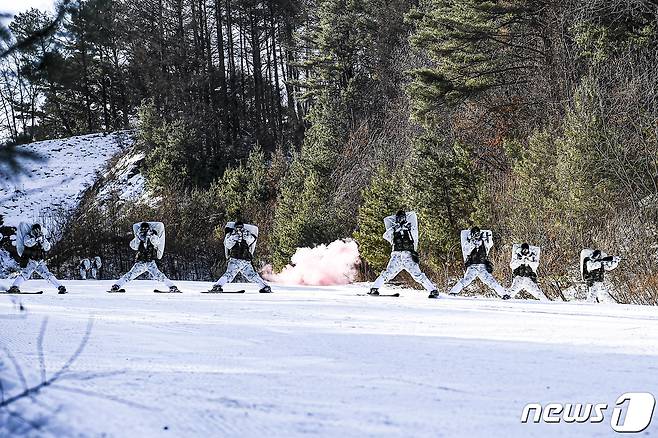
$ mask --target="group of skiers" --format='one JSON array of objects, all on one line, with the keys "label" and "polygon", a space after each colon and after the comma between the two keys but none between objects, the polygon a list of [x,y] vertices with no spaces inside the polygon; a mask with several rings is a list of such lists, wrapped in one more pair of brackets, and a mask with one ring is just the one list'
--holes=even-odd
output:
[{"label": "group of skiers", "polygon": [[[538,286],[537,273],[541,248],[524,243],[513,245],[510,265],[513,275],[512,285],[507,290],[492,276],[493,266],[488,255],[493,245],[492,231],[474,227],[461,231],[461,246],[465,270],[464,276],[449,290],[449,295],[457,295],[477,278],[494,291],[504,300],[512,298],[523,290],[540,300],[549,300]],[[388,265],[375,281],[368,294],[377,296],[381,287],[404,269],[429,292],[429,298],[439,298],[439,290],[420,269],[418,251],[418,221],[416,213],[400,210],[395,215],[384,218],[385,230],[383,238],[391,244],[392,250]],[[247,280],[260,286],[259,293],[271,293],[271,289],[254,269],[252,262],[258,236],[258,226],[237,221],[226,223],[224,234],[224,245],[227,262],[227,270],[207,293],[222,293],[224,285],[232,281],[238,274],[242,274]],[[133,225],[133,238],[129,245],[136,253],[134,266],[114,284],[108,292],[125,292],[122,286],[147,271],[154,280],[164,283],[168,288],[168,293],[181,293],[176,285],[159,270],[155,261],[163,257],[166,239],[164,223],[159,222],[141,222]],[[49,271],[45,263],[45,253],[51,249],[48,231],[38,223],[32,224],[22,222],[17,229],[13,241],[20,259],[21,272],[7,293],[21,293],[20,286],[36,272],[58,289],[59,294],[66,294],[66,289]],[[580,267],[582,276],[588,287],[588,301],[607,301],[609,294],[604,284],[604,273],[617,267],[621,258],[609,256],[599,250],[584,249],[581,253]],[[89,270],[93,279],[101,265],[100,256],[92,260],[84,259],[79,266],[81,278],[86,279]],[[0,243],[10,238],[0,233]],[[0,229],[7,233],[7,226]]]},{"label": "group of skiers", "polygon": [[[537,275],[541,248],[524,243],[513,245],[510,267],[514,276],[509,290],[502,286],[492,275],[493,265],[488,257],[493,244],[492,232],[475,226],[468,230],[461,230],[461,246],[465,270],[464,275],[449,291],[449,295],[457,295],[477,278],[494,291],[504,300],[515,297],[520,291],[525,291],[539,300],[549,300],[539,287]],[[416,213],[399,210],[396,214],[385,218],[384,222],[386,230],[383,236],[392,246],[391,256],[387,267],[374,282],[370,290],[369,295],[379,295],[379,288],[387,281],[393,278],[404,269],[429,292],[429,298],[439,298],[439,293],[436,287],[420,269],[418,251],[418,222]],[[621,257],[609,256],[599,250],[584,249],[581,253],[580,267],[582,276],[588,287],[588,302],[600,302],[609,301],[610,295],[605,286],[604,273],[617,267]]]},{"label": "group of skiers", "polygon": [[[21,222],[17,229],[3,229],[5,233],[14,233],[11,239],[20,260],[21,271],[7,292],[11,294],[21,294],[20,286],[36,272],[58,289],[58,293],[63,294],[67,293],[66,289],[48,269],[45,263],[45,254],[51,247],[48,231],[38,223],[32,224]],[[161,259],[164,253],[166,239],[164,223],[159,222],[141,222],[133,225],[134,238],[130,241],[130,246],[135,252],[135,262],[132,268],[115,283],[108,292],[125,292],[122,286],[147,271],[154,280],[164,283],[168,288],[168,293],[179,293],[177,286],[161,272],[156,263],[156,259]],[[271,293],[271,289],[253,268],[252,261],[258,235],[258,229],[255,225],[245,224],[240,221],[226,223],[224,240],[225,252],[228,261],[226,273],[212,286],[211,293],[221,293],[225,284],[231,281],[240,273],[248,280],[260,285],[260,293]],[[78,266],[82,279],[86,279],[89,271],[94,279],[101,266],[100,256],[90,260],[85,258]],[[0,243],[11,238],[0,233]]]},{"label": "group of skiers", "polygon": [[[260,285],[259,293],[270,293],[271,289],[256,272],[251,264],[258,234],[258,229],[255,225],[245,224],[240,221],[226,223],[224,243],[227,260],[227,269],[225,273],[213,286],[209,293],[221,293],[225,284],[233,280],[240,272],[250,281]],[[165,245],[165,227],[161,222],[144,222],[133,225],[134,237],[129,246],[136,251],[136,259],[132,269],[117,281],[111,288],[109,292],[125,292],[122,286],[145,272],[149,272],[152,278],[167,285],[169,293],[180,293],[178,287],[159,270],[156,264],[156,259],[162,258]]]}]

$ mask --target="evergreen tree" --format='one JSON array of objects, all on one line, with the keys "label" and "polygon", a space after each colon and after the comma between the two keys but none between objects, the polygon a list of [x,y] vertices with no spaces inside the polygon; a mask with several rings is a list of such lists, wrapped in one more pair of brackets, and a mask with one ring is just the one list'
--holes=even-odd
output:
[{"label": "evergreen tree", "polygon": [[577,90],[574,99],[574,106],[566,115],[564,133],[556,142],[557,163],[555,169],[556,190],[559,201],[555,209],[563,212],[563,226],[584,230],[599,224],[605,217],[615,196],[610,181],[606,176],[609,169],[605,169],[602,155],[598,152],[600,147],[605,142],[604,131],[596,112],[591,85],[585,80]]},{"label": "evergreen tree", "polygon": [[308,41],[312,49],[304,64],[310,74],[301,83],[305,90],[305,98],[313,104],[306,119],[309,125],[299,156],[292,165],[282,189],[275,216],[273,241],[275,268],[279,268],[286,263],[298,247],[324,243],[350,235],[356,224],[354,212],[336,195],[337,180],[336,163],[339,155],[347,143],[350,134],[361,118],[376,112],[380,102],[373,91],[382,78],[378,74],[382,64],[389,62],[393,48],[390,43],[402,34],[402,15],[409,7],[409,1],[362,0],[358,1],[334,0],[317,0],[317,11],[312,11],[309,18],[313,25]]},{"label": "evergreen tree", "polygon": [[409,185],[409,203],[417,212],[422,223],[420,227],[420,239],[423,243],[422,250],[426,263],[436,270],[444,262],[459,258],[459,230],[470,226],[470,218],[476,209],[481,177],[473,166],[470,154],[464,146],[456,143],[446,150],[442,140],[436,138],[436,134],[427,132],[416,140],[413,154],[407,165]]},{"label": "evergreen tree", "polygon": [[283,183],[275,213],[271,244],[274,268],[278,270],[286,265],[298,247],[311,247],[321,243],[331,242],[340,236],[338,231],[340,219],[332,206],[333,194],[330,186],[326,185],[327,177],[318,169],[307,167],[307,161],[300,157],[296,157],[291,165],[289,173]]},{"label": "evergreen tree", "polygon": [[187,166],[186,145],[191,132],[180,119],[167,124],[160,116],[152,101],[146,101],[139,110],[140,122],[137,141],[137,146],[144,151],[146,156],[145,169],[149,188],[157,192],[174,187],[188,184],[190,177]]},{"label": "evergreen tree", "polygon": [[225,211],[229,218],[260,224],[268,216],[267,206],[269,195],[267,184],[267,169],[264,153],[260,147],[256,147],[250,154],[246,163],[226,170],[219,183],[220,198]]},{"label": "evergreen tree", "polygon": [[413,44],[427,53],[435,63],[432,67],[418,68],[413,71],[414,81],[409,89],[415,98],[415,109],[417,117],[422,118],[434,112],[442,105],[454,105],[469,99],[474,100],[483,92],[504,87],[508,95],[522,97],[523,86],[537,74],[545,59],[544,42],[540,29],[550,5],[543,1],[529,2],[518,0],[509,1],[453,0],[428,0],[418,9],[409,14],[410,19],[417,27],[411,39]]},{"label": "evergreen tree", "polygon": [[513,233],[517,238],[527,239],[529,234],[539,243],[549,247],[562,248],[563,253],[568,247],[574,257],[583,246],[593,244],[592,237],[614,210],[614,203],[618,196],[599,149],[605,140],[602,136],[603,130],[598,119],[592,98],[590,85],[585,81],[577,91],[573,108],[569,110],[566,116],[563,133],[557,137],[547,132],[537,132],[530,139],[528,146],[514,166],[515,188],[513,195],[516,203],[510,214],[510,222]]},{"label": "evergreen tree", "polygon": [[385,268],[389,260],[390,244],[382,238],[385,231],[383,219],[388,216],[395,213],[398,209],[403,208],[406,193],[404,180],[402,172],[391,172],[382,165],[376,171],[368,187],[363,190],[363,201],[358,211],[358,229],[354,234],[354,239],[358,242],[361,259],[367,262],[371,269],[378,272]]}]

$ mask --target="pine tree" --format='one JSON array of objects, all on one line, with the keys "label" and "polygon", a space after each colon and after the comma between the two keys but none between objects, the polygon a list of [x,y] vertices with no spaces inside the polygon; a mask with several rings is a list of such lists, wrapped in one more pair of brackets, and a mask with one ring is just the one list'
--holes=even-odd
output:
[{"label": "pine tree", "polygon": [[359,250],[362,260],[366,261],[371,269],[377,272],[385,268],[389,259],[390,249],[390,244],[382,238],[385,231],[383,219],[392,214],[404,206],[405,194],[403,176],[401,172],[390,172],[386,167],[381,166],[376,171],[368,187],[363,190],[363,200],[358,212],[358,229],[354,234],[354,238],[359,245]]},{"label": "pine tree", "polygon": [[334,193],[334,185],[331,178],[338,154],[345,140],[347,129],[346,124],[347,114],[341,102],[324,94],[310,112],[309,119],[311,126],[307,131],[301,153],[296,156],[284,181],[275,214],[272,244],[275,270],[285,266],[298,247],[309,246],[330,242],[345,235],[340,234],[348,232],[347,214],[335,200]]},{"label": "pine tree", "polygon": [[409,185],[409,203],[417,212],[421,222],[419,239],[423,243],[422,252],[426,261],[433,269],[437,269],[447,260],[458,258],[459,244],[459,231],[470,225],[470,217],[475,212],[481,177],[474,167],[468,150],[457,142],[446,150],[444,144],[433,133],[427,132],[416,140],[413,154],[407,165],[407,170]]},{"label": "pine tree", "polygon": [[321,243],[331,242],[340,236],[338,230],[339,219],[332,204],[333,194],[331,189],[327,182],[327,175],[310,165],[300,157],[296,157],[291,165],[290,170],[284,181],[275,213],[271,243],[273,263],[275,269],[279,270],[289,262],[291,257],[299,247],[311,247]]},{"label": "pine tree", "polygon": [[156,191],[188,184],[190,176],[187,166],[188,161],[185,147],[191,132],[182,120],[178,120],[168,123],[160,117],[152,101],[145,101],[140,108],[140,119],[137,144],[146,154],[145,171],[149,188]]},{"label": "pine tree", "polygon": [[514,166],[515,189],[513,195],[516,204],[509,214],[513,235],[520,239],[534,238],[537,243],[550,247],[557,247],[564,251],[570,249],[574,257],[581,246],[592,244],[592,235],[605,221],[612,210],[617,196],[603,158],[598,150],[605,140],[602,135],[603,129],[597,116],[589,85],[586,80],[578,89],[574,99],[574,106],[568,112],[565,118],[563,132],[557,136],[545,131],[536,132],[529,140],[528,146]]},{"label": "pine tree", "polygon": [[265,161],[265,155],[261,148],[257,146],[250,154],[246,163],[226,170],[219,184],[219,190],[221,202],[228,217],[254,223],[260,224],[268,214],[266,210],[269,199],[267,184],[267,167]]},{"label": "pine tree", "polygon": [[415,115],[421,119],[433,113],[439,107],[446,104],[453,105],[468,99],[473,99],[486,91],[498,88],[505,88],[510,96],[515,92],[522,93],[522,85],[530,81],[544,61],[544,41],[538,29],[549,6],[544,2],[462,0],[429,0],[423,9],[418,9],[409,14],[409,19],[415,24],[416,29],[411,39],[413,45],[427,53],[435,63],[432,67],[420,68],[413,71],[414,80],[409,90],[415,98]]},{"label": "pine tree", "polygon": [[571,227],[583,234],[605,220],[606,213],[615,208],[611,205],[615,198],[614,189],[607,174],[610,170],[606,168],[602,155],[598,150],[605,141],[603,127],[597,113],[591,84],[585,79],[575,92],[573,108],[566,115],[564,133],[556,142],[556,151],[557,161],[555,169],[556,193],[559,200],[555,208],[563,213],[562,220],[563,227]]}]

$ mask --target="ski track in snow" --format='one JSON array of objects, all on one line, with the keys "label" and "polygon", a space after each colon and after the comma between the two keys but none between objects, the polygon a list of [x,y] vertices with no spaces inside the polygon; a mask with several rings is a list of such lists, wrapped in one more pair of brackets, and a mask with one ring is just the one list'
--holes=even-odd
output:
[{"label": "ski track in snow", "polygon": [[[25,290],[45,289],[45,295],[21,297],[27,316],[19,319],[8,297],[0,297],[0,346],[14,354],[31,383],[40,380],[37,339],[44,317],[49,318],[43,342],[48,373],[60,368],[77,348],[90,316],[94,321],[89,343],[63,379],[37,397],[38,403],[24,399],[18,406],[23,413],[54,410],[39,436],[240,437],[285,437],[308,436],[347,437],[592,436],[613,436],[608,417],[602,424],[520,424],[523,405],[530,402],[610,403],[610,412],[617,397],[627,391],[648,391],[658,396],[658,314],[655,307],[461,298],[427,299],[424,292],[400,289],[402,298],[358,297],[369,285],[326,287],[274,286],[274,295],[258,295],[255,285],[232,284],[228,287],[248,289],[244,295],[203,295],[211,283],[177,282],[184,294],[152,294],[157,283],[142,279],[126,285],[127,294],[107,294],[111,281],[63,281],[71,293],[60,296],[40,279],[25,284]],[[658,434],[658,419],[654,421],[642,436]],[[11,366],[0,375],[12,379]]]}]

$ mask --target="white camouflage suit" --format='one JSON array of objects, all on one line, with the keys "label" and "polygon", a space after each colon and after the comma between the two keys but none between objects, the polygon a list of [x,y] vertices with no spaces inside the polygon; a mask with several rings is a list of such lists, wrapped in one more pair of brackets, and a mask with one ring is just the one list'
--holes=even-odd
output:
[{"label": "white camouflage suit", "polygon": [[87,272],[91,270],[91,274],[92,278],[96,279],[96,269],[92,267],[92,265],[89,259],[83,259],[80,264],[79,267],[80,276],[82,280],[86,280],[87,278]]},{"label": "white camouflage suit", "polygon": [[436,289],[436,287],[422,271],[417,263],[413,261],[411,252],[407,251],[392,251],[391,256],[386,269],[381,273],[372,286],[372,288],[380,289],[384,283],[392,279],[403,270],[406,270],[416,282],[420,283],[427,291],[432,291]]},{"label": "white camouflage suit", "polygon": [[170,288],[174,286],[174,283],[166,277],[164,273],[161,272],[157,266],[155,261],[148,262],[137,262],[133,265],[132,269],[119,279],[116,285],[120,287],[126,283],[133,280],[143,273],[147,272],[151,275],[152,279],[163,283]]},{"label": "white camouflage suit", "polygon": [[527,277],[519,276],[515,276],[513,280],[512,284],[508,290],[508,294],[513,298],[520,292],[524,290],[536,298],[542,301],[550,301],[539,287],[531,278]]},{"label": "white camouflage suit", "polygon": [[[508,293],[512,299],[520,292],[524,290],[536,298],[542,301],[550,301],[536,283],[529,277],[519,275],[515,275],[513,279],[512,284],[508,290]],[[510,267],[513,272],[522,265],[527,265],[536,273],[539,263],[539,247],[531,247],[528,253],[524,254],[521,252],[520,245],[514,245]]]},{"label": "white camouflage suit", "polygon": [[455,284],[451,289],[449,293],[453,295],[459,294],[462,290],[473,282],[478,277],[482,282],[484,284],[495,291],[501,297],[506,294],[505,288],[498,283],[492,275],[492,274],[488,272],[485,264],[477,264],[473,265],[470,265],[466,270],[464,277]]},{"label": "white camouflage suit", "polygon": [[[381,288],[385,283],[394,278],[403,270],[407,271],[415,281],[422,285],[426,290],[431,292],[436,290],[436,286],[429,279],[421,270],[418,263],[413,260],[412,252],[403,250],[401,251],[392,250],[390,259],[386,268],[373,283],[372,288],[377,289]],[[394,247],[395,232],[407,232],[413,242],[414,250],[417,250],[418,240],[418,227],[417,214],[413,211],[409,212],[405,212],[406,222],[403,228],[396,221],[396,215],[389,216],[384,219],[386,229],[382,237]]]},{"label": "white camouflage suit", "polygon": [[[458,281],[450,290],[448,294],[456,295],[478,278],[487,286],[495,291],[501,297],[507,294],[505,288],[498,283],[492,275],[488,272],[485,264],[472,264],[467,267],[463,278]],[[463,257],[465,262],[472,251],[480,247],[480,245],[484,245],[487,255],[493,244],[491,232],[487,230],[482,230],[482,237],[478,239],[472,239],[470,236],[470,230],[462,230],[461,235]]]},{"label": "white camouflage suit", "polygon": [[[228,258],[227,268],[225,273],[213,285],[223,287],[225,284],[230,282],[240,273],[250,282],[259,284],[261,288],[268,286],[254,269],[251,261],[234,258]],[[224,241],[225,249],[227,256],[231,248],[243,238],[249,247],[253,251],[257,238],[245,228],[243,237],[240,237],[234,229],[231,233],[226,234]]]},{"label": "white camouflage suit", "polygon": [[[143,273],[147,272],[151,275],[152,279],[163,283],[170,288],[176,285],[166,277],[158,268],[155,260],[147,262],[143,261],[139,261],[134,264],[130,271],[120,278],[115,284],[120,287],[128,282],[133,280]],[[147,237],[155,248],[160,244],[160,238],[154,234]],[[136,251],[139,249],[140,239],[136,236],[130,243],[131,248]]]},{"label": "white camouflage suit", "polygon": [[[22,269],[20,274],[11,285],[19,288],[25,281],[29,280],[33,273],[35,272],[48,281],[49,283],[58,288],[62,285],[48,269],[44,261],[45,260],[34,260],[30,259],[26,267]],[[27,247],[33,247],[38,243],[36,238],[29,235],[24,239],[24,245]],[[46,252],[50,250],[51,246],[47,239],[42,238],[41,245],[42,249]]]},{"label": "white camouflage suit", "polygon": [[19,287],[31,277],[34,272],[38,274],[58,289],[62,285],[56,278],[48,269],[44,261],[43,260],[37,261],[33,260],[29,260],[26,268],[22,269],[20,274],[13,283],[13,286],[21,288]]},{"label": "white camouflage suit", "polygon": [[[588,293],[587,302],[612,303],[616,302],[612,297],[607,287],[604,282],[594,282],[588,289]],[[613,261],[587,261],[587,270],[591,271],[599,269],[602,267],[607,271],[615,269],[618,265],[620,261],[620,257],[613,257]],[[604,253],[602,253],[601,258],[608,256]]]}]

